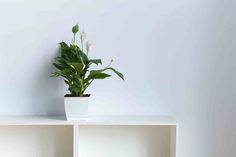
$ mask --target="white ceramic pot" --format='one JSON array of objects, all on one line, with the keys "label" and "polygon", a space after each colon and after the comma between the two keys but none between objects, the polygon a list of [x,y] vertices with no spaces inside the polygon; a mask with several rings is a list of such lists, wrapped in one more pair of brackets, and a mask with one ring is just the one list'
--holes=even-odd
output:
[{"label": "white ceramic pot", "polygon": [[66,116],[67,120],[78,120],[85,119],[88,115],[88,107],[89,97],[70,97],[66,96],[64,97],[64,101]]}]

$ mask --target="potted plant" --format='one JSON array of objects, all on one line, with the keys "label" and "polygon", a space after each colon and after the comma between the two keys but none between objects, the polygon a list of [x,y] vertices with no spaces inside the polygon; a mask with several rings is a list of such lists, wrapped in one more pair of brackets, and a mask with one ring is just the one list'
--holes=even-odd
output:
[{"label": "potted plant", "polygon": [[[67,120],[74,120],[84,118],[88,115],[88,103],[90,94],[85,94],[86,90],[91,84],[94,80],[103,79],[110,77],[112,75],[105,73],[108,71],[114,72],[117,76],[124,80],[124,75],[111,67],[112,60],[105,68],[93,70],[91,69],[91,65],[102,65],[102,59],[90,59],[88,55],[92,47],[91,43],[88,40],[85,44],[85,32],[79,32],[79,27],[77,23],[72,29],[73,34],[73,38],[70,44],[63,42],[59,43],[60,47],[60,55],[55,58],[55,63],[53,63],[56,69],[52,74],[52,77],[62,77],[67,85],[69,93],[64,96],[64,101],[65,109]],[[76,42],[77,33],[79,33],[80,47]]]}]

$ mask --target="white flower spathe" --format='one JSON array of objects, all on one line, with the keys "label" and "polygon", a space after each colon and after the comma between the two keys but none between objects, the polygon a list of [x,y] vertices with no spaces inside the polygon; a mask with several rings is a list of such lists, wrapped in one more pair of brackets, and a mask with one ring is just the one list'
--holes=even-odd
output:
[{"label": "white flower spathe", "polygon": [[86,33],[84,31],[80,32],[80,35],[79,36],[81,41],[83,42],[84,41],[86,37]]},{"label": "white flower spathe", "polygon": [[90,52],[91,51],[93,46],[91,42],[89,41],[87,41],[86,44],[86,48],[87,52]]}]

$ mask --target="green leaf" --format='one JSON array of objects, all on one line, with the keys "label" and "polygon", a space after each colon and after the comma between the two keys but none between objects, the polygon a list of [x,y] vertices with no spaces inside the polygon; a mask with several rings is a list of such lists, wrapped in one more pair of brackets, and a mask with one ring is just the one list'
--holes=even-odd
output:
[{"label": "green leaf", "polygon": [[93,79],[103,79],[111,76],[111,75],[104,73],[97,73],[93,75],[92,78]]},{"label": "green leaf", "polygon": [[70,48],[66,43],[62,41],[62,42],[59,43],[59,45],[60,45],[62,50],[68,50]]},{"label": "green leaf", "polygon": [[67,69],[60,70],[62,71],[57,71],[57,73],[63,76],[67,75],[70,71],[71,73],[71,70],[66,68]]},{"label": "green leaf", "polygon": [[68,80],[64,80],[64,82],[68,85],[70,85],[70,82]]},{"label": "green leaf", "polygon": [[67,63],[71,66],[74,67],[77,71],[77,72],[81,74],[83,70],[83,64],[79,63]]},{"label": "green leaf", "polygon": [[124,79],[124,78],[123,74],[119,72],[113,68],[109,67],[106,68],[98,70],[94,70],[90,71],[90,75],[94,75],[93,74],[102,72],[108,70],[110,70],[117,74],[123,81]]},{"label": "green leaf", "polygon": [[57,77],[59,76],[55,73],[57,72],[52,72],[50,76],[51,77]]},{"label": "green leaf", "polygon": [[61,63],[66,63],[66,59],[61,57],[56,57],[55,60]]},{"label": "green leaf", "polygon": [[72,31],[75,35],[79,30],[79,27],[77,23],[74,27],[73,25]]},{"label": "green leaf", "polygon": [[84,52],[80,50],[79,56],[80,55],[81,56],[84,63],[85,64],[87,65],[89,62],[89,60],[87,56]]},{"label": "green leaf", "polygon": [[89,62],[91,65],[92,63],[97,65],[99,64],[103,64],[102,63],[101,59],[90,59]]},{"label": "green leaf", "polygon": [[69,78],[68,73],[72,71],[69,69],[64,69],[62,70],[56,71],[53,73],[52,73],[51,77],[56,77],[61,76],[67,78],[68,76]]},{"label": "green leaf", "polygon": [[124,78],[123,74],[113,68],[110,67],[106,69],[111,70],[115,73],[123,80],[124,80]]},{"label": "green leaf", "polygon": [[52,64],[59,70],[63,70],[64,67],[62,65],[55,63]]}]

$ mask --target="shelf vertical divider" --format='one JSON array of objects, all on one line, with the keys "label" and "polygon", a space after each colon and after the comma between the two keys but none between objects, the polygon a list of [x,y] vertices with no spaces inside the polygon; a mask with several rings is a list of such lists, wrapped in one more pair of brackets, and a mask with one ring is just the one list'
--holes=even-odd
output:
[{"label": "shelf vertical divider", "polygon": [[176,145],[177,138],[176,140],[177,136],[177,126],[170,126],[170,156],[172,157],[176,157],[177,156],[176,153],[176,149],[177,143]]},{"label": "shelf vertical divider", "polygon": [[79,157],[79,124],[75,123],[74,125],[73,123],[73,157]]}]

